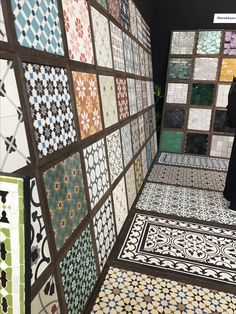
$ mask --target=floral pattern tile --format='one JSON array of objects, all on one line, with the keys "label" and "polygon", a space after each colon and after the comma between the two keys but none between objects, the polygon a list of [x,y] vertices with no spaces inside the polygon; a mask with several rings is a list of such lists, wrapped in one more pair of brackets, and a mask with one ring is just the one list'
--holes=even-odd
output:
[{"label": "floral pattern tile", "polygon": [[92,135],[102,130],[102,125],[98,87],[96,74],[79,72],[72,72],[73,78],[74,88],[74,92],[76,100],[77,112],[79,120],[81,138],[83,139]]},{"label": "floral pattern tile", "polygon": [[93,223],[94,229],[95,234],[96,244],[98,255],[100,270],[101,272],[103,268],[112,249],[116,239],[116,236],[114,220],[114,212],[112,204],[111,198],[109,195],[109,197],[103,205],[99,210],[93,219]]},{"label": "floral pattern tile", "polygon": [[20,3],[16,0],[11,0],[12,10],[14,15],[16,32],[18,41],[21,45],[29,48],[33,48],[39,50],[60,55],[64,55],[63,41],[62,38],[60,21],[58,9],[58,5],[57,1],[53,0],[49,0],[45,2],[44,0],[35,1],[35,0]]},{"label": "floral pattern tile", "polygon": [[221,157],[230,158],[231,150],[232,150],[233,140],[234,139],[233,136],[229,136],[213,135],[212,138],[211,146],[210,155],[211,156]]},{"label": "floral pattern tile", "polygon": [[131,160],[133,156],[132,144],[131,135],[131,128],[129,123],[127,124],[121,128],[121,138],[123,155],[124,167],[126,167]]},{"label": "floral pattern tile", "polygon": [[131,31],[133,36],[137,38],[138,31],[137,28],[137,22],[136,7],[133,1],[134,0],[129,0],[130,19],[130,25]]},{"label": "floral pattern tile", "polygon": [[132,206],[137,194],[136,190],[135,175],[134,168],[134,164],[132,164],[125,174],[125,178],[127,190],[127,194],[128,204],[129,209],[131,209]]},{"label": "floral pattern tile", "polygon": [[123,162],[121,146],[120,132],[121,131],[117,130],[106,137],[107,148],[108,154],[109,167],[110,173],[111,183],[113,183],[123,170]]},{"label": "floral pattern tile", "polygon": [[139,46],[133,39],[132,44],[133,50],[134,66],[134,74],[139,76],[140,75],[141,75],[140,61],[139,52]]},{"label": "floral pattern tile", "polygon": [[62,0],[65,25],[66,34],[67,38],[69,55],[70,59],[90,64],[94,64],[94,59],[92,41],[90,21],[89,19],[88,4],[86,0],[77,1],[75,0]]},{"label": "floral pattern tile", "polygon": [[73,245],[67,254],[60,263],[60,268],[65,297],[67,306],[68,313],[73,314],[81,313],[83,310],[85,305],[88,300],[95,285],[97,280],[97,275],[96,266],[92,242],[90,227],[87,227],[82,233]]},{"label": "floral pattern tile", "polygon": [[130,19],[129,4],[129,0],[120,0],[120,9],[121,19],[121,23],[124,28],[129,31],[130,29]]},{"label": "floral pattern tile", "polygon": [[188,129],[205,131],[209,131],[210,129],[211,120],[212,110],[208,109],[200,109],[190,108],[189,112],[188,123],[187,127]]},{"label": "floral pattern tile", "polygon": [[130,116],[136,113],[137,113],[137,108],[136,93],[136,89],[135,80],[130,78],[127,78],[128,97],[129,104]]},{"label": "floral pattern tile", "polygon": [[31,179],[30,184],[30,205],[31,227],[31,240],[30,244],[31,248],[31,285],[35,284],[34,283],[47,267],[50,264],[51,260],[50,252],[49,251],[48,240],[45,228],[44,219],[42,214],[41,205],[39,199],[37,185],[35,179]]},{"label": "floral pattern tile", "polygon": [[101,100],[103,113],[104,123],[105,128],[106,128],[118,122],[118,118],[117,105],[115,89],[114,77],[110,76],[105,76],[99,75],[100,90],[101,96]]},{"label": "floral pattern tile", "polygon": [[23,114],[19,97],[13,65],[11,60],[0,59],[0,70],[1,68],[0,77],[0,148],[1,152],[0,165],[0,171],[11,173],[31,163],[29,153],[28,145],[25,128]]},{"label": "floral pattern tile", "polygon": [[137,108],[137,112],[141,111],[142,109],[143,111],[143,107],[142,92],[142,81],[140,80],[135,80],[136,92]]},{"label": "floral pattern tile", "polygon": [[122,32],[121,29],[111,22],[110,21],[111,40],[113,56],[114,64],[114,69],[120,71],[125,71],[124,51],[123,40]]},{"label": "floral pattern tile", "polygon": [[76,154],[59,163],[54,167],[49,169],[44,172],[44,182],[47,195],[47,199],[50,212],[53,230],[57,249],[60,249],[80,223],[87,214],[87,207],[85,197],[84,185],[79,153]]},{"label": "floral pattern tile", "polygon": [[108,4],[108,10],[111,15],[119,22],[121,21],[120,10],[120,0],[107,0]]},{"label": "floral pattern tile", "polygon": [[117,312],[122,313],[184,313],[192,314],[200,312],[205,313],[211,313],[215,312],[222,313],[226,312],[233,314],[235,310],[236,299],[234,295],[221,292],[170,280],[158,277],[150,276],[136,272],[110,267],[104,281],[91,313],[93,314],[108,313],[113,313]]},{"label": "floral pattern tile", "polygon": [[221,41],[222,32],[220,31],[200,31],[198,35],[197,48],[197,54],[219,54],[220,51]]},{"label": "floral pattern tile", "polygon": [[0,0],[0,41],[4,41],[5,42],[7,41],[7,37],[5,23],[4,19],[2,5]]},{"label": "floral pattern tile", "polygon": [[212,81],[216,80],[217,71],[218,67],[218,58],[197,58],[196,57],[195,62],[193,77],[196,80],[207,80],[209,81],[214,80]]},{"label": "floral pattern tile", "polygon": [[108,20],[105,16],[98,12],[95,8],[91,7],[92,20],[94,36],[94,42],[96,54],[97,63],[98,65],[104,67],[111,68],[113,67],[112,56],[111,47],[110,36]]},{"label": "floral pattern tile", "polygon": [[56,284],[55,281],[55,277],[51,276],[42,287],[36,296],[31,303],[31,313],[39,314],[44,312],[59,314],[61,313],[58,297]]},{"label": "floral pattern tile", "polygon": [[91,208],[93,208],[101,198],[105,194],[109,187],[109,182],[107,162],[107,158],[106,156],[104,140],[102,139],[84,149],[83,153],[84,155],[85,165],[89,192]]},{"label": "floral pattern tile", "polygon": [[139,155],[136,159],[134,163],[135,175],[136,187],[138,193],[141,187],[143,182],[143,178],[142,163],[141,155]]},{"label": "floral pattern tile", "polygon": [[130,37],[127,34],[123,33],[124,51],[125,60],[125,64],[126,72],[133,74],[134,74],[134,62],[132,46],[132,41]]},{"label": "floral pattern tile", "polygon": [[23,63],[25,73],[27,91],[31,108],[34,130],[35,128],[35,135],[34,135],[40,158],[41,158],[67,146],[76,141],[76,133],[74,123],[74,119],[70,94],[67,70],[63,68],[41,65],[37,64]]},{"label": "floral pattern tile", "polygon": [[224,44],[224,49],[223,54],[226,55],[231,55],[235,56],[236,54],[236,31],[226,31],[225,35]]},{"label": "floral pattern tile", "polygon": [[193,52],[195,36],[195,32],[187,32],[189,31],[183,32],[179,31],[177,32],[173,32],[171,42],[171,46],[170,51],[171,49],[171,54],[192,54]]},{"label": "floral pattern tile", "polygon": [[137,153],[140,148],[140,136],[139,131],[138,118],[137,118],[131,121],[131,131],[133,147],[133,151],[134,155]]},{"label": "floral pattern tile", "polygon": [[229,90],[231,85],[229,84],[220,84],[218,85],[217,94],[216,103],[216,107],[221,107],[226,108],[226,107],[228,104],[228,98]]},{"label": "floral pattern tile", "polygon": [[121,229],[122,228],[128,214],[128,210],[126,192],[125,183],[124,176],[115,188],[112,193],[114,206],[115,217],[117,230],[117,234],[119,234]]},{"label": "floral pattern tile", "polygon": [[188,88],[188,84],[176,83],[168,83],[166,101],[168,103],[175,103],[186,104],[187,102]]},{"label": "floral pattern tile", "polygon": [[125,119],[129,117],[129,112],[128,95],[127,86],[127,82],[126,78],[124,78],[116,77],[116,84],[117,98],[119,115],[119,119],[120,121]]}]

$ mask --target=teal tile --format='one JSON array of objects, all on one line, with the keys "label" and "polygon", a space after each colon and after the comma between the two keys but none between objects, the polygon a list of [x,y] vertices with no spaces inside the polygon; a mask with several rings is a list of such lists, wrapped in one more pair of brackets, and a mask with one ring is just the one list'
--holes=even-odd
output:
[{"label": "teal tile", "polygon": [[169,66],[169,70],[168,74],[169,78],[174,79],[182,79],[186,80],[190,79],[191,75],[192,67],[192,59],[190,58],[171,58],[170,61]]},{"label": "teal tile", "polygon": [[193,83],[192,85],[191,104],[192,105],[209,105],[209,106],[213,104],[213,100],[215,88],[215,84],[205,84]]},{"label": "teal tile", "polygon": [[221,38],[222,32],[220,31],[200,31],[198,35],[197,48],[197,54],[217,54],[220,52]]},{"label": "teal tile", "polygon": [[183,137],[183,132],[178,132],[163,130],[161,134],[160,149],[160,151],[170,152],[181,153],[182,149]]}]

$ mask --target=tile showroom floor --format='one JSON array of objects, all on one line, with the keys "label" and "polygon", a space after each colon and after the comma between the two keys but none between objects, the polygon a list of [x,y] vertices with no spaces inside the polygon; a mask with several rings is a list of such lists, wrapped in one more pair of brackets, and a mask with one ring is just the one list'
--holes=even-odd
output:
[{"label": "tile showroom floor", "polygon": [[236,213],[228,208],[228,203],[222,196],[228,163],[228,159],[166,153],[162,153],[154,164],[143,187],[142,191],[129,215],[106,265],[101,279],[87,309],[87,313],[187,313],[236,313]]}]

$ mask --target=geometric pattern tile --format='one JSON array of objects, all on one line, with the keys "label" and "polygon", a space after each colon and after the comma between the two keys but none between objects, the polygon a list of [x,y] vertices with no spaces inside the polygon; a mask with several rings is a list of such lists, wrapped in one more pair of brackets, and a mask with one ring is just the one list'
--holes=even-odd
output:
[{"label": "geometric pattern tile", "polygon": [[112,133],[106,137],[107,148],[109,165],[111,183],[113,183],[123,170],[123,165],[122,152],[121,145],[120,132],[121,131],[117,130],[116,131]]},{"label": "geometric pattern tile", "polygon": [[129,4],[129,0],[120,0],[120,8],[121,20],[121,24],[125,29],[129,31],[130,29],[130,21]]},{"label": "geometric pattern tile", "polygon": [[213,226],[190,222],[184,220],[174,219],[135,213],[132,223],[122,248],[119,254],[118,259],[152,267],[154,270],[163,269],[182,274],[192,275],[195,277],[211,280],[217,283],[225,284],[236,285],[236,269],[235,250],[236,232],[232,229],[221,228]]},{"label": "geometric pattern tile", "polygon": [[234,137],[232,136],[223,136],[213,135],[212,138],[211,148],[210,155],[212,156],[221,157],[230,158]]},{"label": "geometric pattern tile", "polygon": [[146,108],[148,105],[147,90],[147,88],[146,81],[142,81],[142,94],[143,104],[143,108]]},{"label": "geometric pattern tile", "polygon": [[124,78],[116,77],[116,84],[117,98],[119,114],[119,119],[122,120],[123,120],[129,117],[129,112],[128,99],[127,84],[127,80]]},{"label": "geometric pattern tile", "polygon": [[138,45],[133,39],[132,41],[133,51],[134,65],[134,69],[135,75],[139,75],[141,74],[139,55],[139,50]]},{"label": "geometric pattern tile", "polygon": [[0,3],[0,41],[5,41],[5,42],[7,41],[7,37],[5,24],[3,14],[1,0]]},{"label": "geometric pattern tile", "polygon": [[93,208],[105,193],[109,187],[108,169],[107,164],[107,160],[106,156],[104,140],[102,139],[84,149],[84,158],[86,170],[88,186],[89,194],[90,198],[91,208]]},{"label": "geometric pattern tile", "polygon": [[108,313],[113,313],[117,312],[122,313],[186,313],[192,314],[195,313],[234,313],[236,309],[236,298],[234,295],[207,289],[201,287],[174,281],[158,277],[149,276],[136,272],[110,267],[104,281],[91,313],[93,314]]},{"label": "geometric pattern tile", "polygon": [[236,55],[236,31],[228,31],[225,33],[224,46],[224,55]]},{"label": "geometric pattern tile", "polygon": [[134,62],[132,46],[132,41],[131,39],[127,34],[123,33],[124,47],[125,64],[126,72],[135,74],[134,73]]},{"label": "geometric pattern tile", "polygon": [[59,303],[56,285],[54,276],[51,276],[46,282],[40,290],[36,296],[31,303],[31,313],[53,313],[57,314],[61,313]]},{"label": "geometric pattern tile", "polygon": [[161,134],[160,151],[173,152],[180,153],[182,149],[183,137],[183,133],[181,132],[175,132],[164,130],[163,130]]},{"label": "geometric pattern tile", "polygon": [[143,182],[143,178],[142,163],[141,155],[139,155],[136,159],[134,163],[135,174],[136,186],[137,191],[138,193],[141,187]]},{"label": "geometric pattern tile", "polygon": [[58,12],[58,6],[57,1],[51,0],[39,0],[23,1],[11,0],[12,10],[14,15],[15,21],[15,25],[17,36],[18,42],[23,46],[60,55],[64,55],[63,40],[62,41],[61,31],[60,20]]},{"label": "geometric pattern tile", "polygon": [[131,132],[132,136],[133,150],[134,156],[137,153],[140,148],[140,138],[139,131],[138,118],[137,118],[131,121]]},{"label": "geometric pattern tile", "polygon": [[35,140],[36,140],[40,158],[52,153],[76,141],[76,133],[74,125],[74,120],[71,101],[68,78],[66,69],[57,67],[47,66],[37,64],[23,63],[23,66],[25,71],[26,85],[32,114],[33,124],[35,131]]},{"label": "geometric pattern tile", "polygon": [[129,123],[127,124],[121,128],[121,138],[123,155],[124,167],[126,167],[131,160],[133,156],[132,144],[131,135],[131,128]]},{"label": "geometric pattern tile", "polygon": [[30,203],[31,209],[30,207],[31,225],[31,240],[30,244],[31,248],[31,285],[35,284],[34,283],[47,267],[51,261],[51,259],[48,244],[47,236],[44,223],[44,219],[43,219],[41,207],[38,194],[37,186],[35,178],[30,180]]},{"label": "geometric pattern tile", "polygon": [[188,133],[187,134],[185,144],[185,153],[196,154],[206,155],[207,154],[208,146],[208,140],[209,142],[208,134],[207,134]]},{"label": "geometric pattern tile", "polygon": [[152,155],[151,149],[151,145],[150,140],[146,145],[146,156],[148,168],[150,168],[152,163],[152,157],[151,153]]},{"label": "geometric pattern tile", "polygon": [[108,10],[111,15],[112,15],[119,23],[121,19],[120,14],[120,0],[107,0],[108,4]]},{"label": "geometric pattern tile", "polygon": [[148,171],[147,159],[146,152],[146,148],[145,146],[141,153],[142,162],[143,178],[145,179],[146,176]]},{"label": "geometric pattern tile", "polygon": [[93,219],[94,230],[99,261],[100,270],[101,272],[103,268],[112,249],[116,239],[115,227],[114,220],[114,216],[111,198],[110,196],[99,210]]},{"label": "geometric pattern tile", "polygon": [[188,88],[188,84],[174,83],[168,83],[168,88],[166,102],[169,103],[175,103],[186,104],[187,100]]},{"label": "geometric pattern tile", "polygon": [[223,107],[225,108],[228,104],[228,98],[229,90],[231,85],[229,84],[219,84],[218,87],[216,103],[216,107]]},{"label": "geometric pattern tile", "polygon": [[210,129],[211,118],[212,110],[208,109],[200,109],[190,108],[189,112],[188,123],[187,127],[188,129],[205,131],[209,131]]},{"label": "geometric pattern tile", "polygon": [[70,59],[91,64],[94,64],[93,46],[92,45],[91,30],[89,16],[88,8],[88,4],[86,0],[78,1],[74,0],[70,1],[62,0],[64,17],[68,46],[69,55]]},{"label": "geometric pattern tile", "polygon": [[87,208],[86,204],[84,186],[79,153],[76,154],[57,164],[52,168],[49,169],[44,172],[44,182],[47,195],[48,204],[51,215],[51,217],[54,234],[57,249],[60,249],[80,223],[87,214]]},{"label": "geometric pattern tile", "polygon": [[183,167],[161,165],[155,164],[152,169],[150,175],[148,176],[148,180],[154,182],[163,183],[172,185],[192,187],[201,188],[208,190],[223,191],[225,183],[226,176],[225,172],[214,171],[208,170],[198,169]]},{"label": "geometric pattern tile", "polygon": [[112,54],[111,49],[110,36],[108,20],[105,16],[98,12],[95,8],[91,7],[92,21],[93,25],[94,37],[94,42],[96,54],[97,62],[98,65],[104,67],[111,68],[113,67],[112,60]]},{"label": "geometric pattern tile", "polygon": [[186,59],[188,58],[183,59],[177,58],[171,58],[169,62],[170,62],[169,66],[169,70],[168,74],[170,79],[190,79],[192,68],[192,59]]},{"label": "geometric pattern tile", "polygon": [[216,80],[217,71],[218,65],[218,58],[196,58],[195,61],[194,73],[193,76],[194,76],[194,80]]},{"label": "geometric pattern tile", "polygon": [[1,153],[0,164],[0,171],[11,173],[25,166],[30,163],[29,151],[28,146],[23,118],[23,115],[19,98],[12,61],[0,59],[0,129],[0,149]]},{"label": "geometric pattern tile", "polygon": [[128,78],[127,80],[128,96],[129,108],[130,112],[130,116],[136,113],[137,113],[136,95],[136,93],[135,80],[133,79]]},{"label": "geometric pattern tile", "polygon": [[121,71],[125,71],[124,54],[123,42],[122,31],[116,25],[111,22],[110,21],[111,38],[112,48],[114,64],[114,69],[117,70]]},{"label": "geometric pattern tile", "polygon": [[65,296],[68,312],[72,314],[81,313],[95,285],[97,278],[96,266],[93,248],[92,243],[91,232],[89,227],[87,227],[78,238],[60,264],[60,268]]},{"label": "geometric pattern tile", "polygon": [[220,76],[220,81],[232,82],[233,76],[236,76],[236,58],[224,58],[222,61]]},{"label": "geometric pattern tile", "polygon": [[143,115],[142,115],[138,117],[139,130],[140,134],[140,145],[142,146],[145,142],[145,138],[144,123],[144,119]]},{"label": "geometric pattern tile", "polygon": [[136,94],[137,108],[137,112],[141,111],[142,109],[143,111],[142,95],[142,81],[140,80],[135,80],[136,90]]},{"label": "geometric pattern tile", "polygon": [[197,50],[196,54],[219,54],[221,42],[221,35],[222,35],[221,31],[200,31],[198,35]]},{"label": "geometric pattern tile", "polygon": [[80,134],[82,139],[90,136],[102,130],[102,124],[101,117],[99,96],[98,91],[98,87],[96,75],[91,73],[72,72],[73,76],[74,92],[76,100],[77,112],[79,120],[80,128]]},{"label": "geometric pattern tile", "polygon": [[176,215],[181,217],[192,218],[204,221],[209,221],[231,225],[236,225],[236,214],[228,209],[229,202],[222,197],[222,192],[210,191],[199,189],[186,187],[182,187],[164,184],[153,183],[147,182],[136,205],[137,209],[156,212],[171,215]]},{"label": "geometric pattern tile", "polygon": [[145,57],[144,53],[145,53],[144,49],[140,46],[139,47],[139,52],[140,60],[140,64],[141,76],[146,76],[146,70]]},{"label": "geometric pattern tile", "polygon": [[209,157],[190,155],[184,154],[162,153],[161,154],[158,160],[158,164],[164,164],[180,166],[187,167],[198,168],[215,170],[222,171],[227,171],[228,169],[229,160],[228,159],[220,158]]},{"label": "geometric pattern tile", "polygon": [[131,209],[131,205],[132,206],[137,194],[135,186],[136,186],[135,181],[135,177],[134,166],[133,163],[127,171],[125,176],[127,191],[128,205],[129,209]]},{"label": "geometric pattern tile", "polygon": [[129,4],[130,18],[130,24],[132,35],[137,38],[138,33],[137,28],[137,22],[136,7],[133,1],[134,0],[129,0]]},{"label": "geometric pattern tile", "polygon": [[171,48],[171,54],[191,54],[193,53],[193,49],[195,36],[195,32],[176,32],[176,31],[172,33]]}]

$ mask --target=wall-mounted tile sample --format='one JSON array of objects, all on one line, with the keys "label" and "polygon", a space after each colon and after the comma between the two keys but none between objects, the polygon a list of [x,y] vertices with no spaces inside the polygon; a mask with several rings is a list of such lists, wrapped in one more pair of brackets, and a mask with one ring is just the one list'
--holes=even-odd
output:
[{"label": "wall-mounted tile sample", "polygon": [[84,156],[87,178],[89,194],[90,198],[91,208],[93,208],[105,193],[109,187],[109,182],[107,162],[104,140],[102,139],[84,149]]},{"label": "wall-mounted tile sample", "polygon": [[31,225],[31,261],[31,285],[35,284],[34,283],[47,267],[50,264],[51,260],[48,243],[47,235],[46,233],[44,220],[39,199],[37,185],[35,179],[31,179],[30,184],[30,203],[31,209],[30,207]]},{"label": "wall-mounted tile sample", "polygon": [[3,176],[0,176],[0,190],[6,192],[5,197],[0,197],[0,217],[1,230],[0,234],[1,240],[1,257],[0,270],[1,274],[0,289],[0,313],[17,313],[21,314],[25,313],[24,305],[26,300],[25,299],[25,261],[24,257],[25,247],[25,229],[24,220],[25,216],[24,199],[24,183],[23,179]]},{"label": "wall-mounted tile sample", "polygon": [[148,107],[152,105],[152,101],[151,88],[151,82],[150,81],[146,81],[147,87],[147,101]]},{"label": "wall-mounted tile sample", "polygon": [[163,125],[167,128],[183,128],[185,119],[185,109],[180,107],[174,107],[170,106],[165,108],[164,119]]},{"label": "wall-mounted tile sample", "polygon": [[45,312],[59,314],[61,313],[59,303],[56,285],[54,276],[51,276],[42,287],[36,296],[31,303],[31,313],[41,313]]},{"label": "wall-mounted tile sample", "polygon": [[130,116],[136,113],[137,113],[137,109],[136,94],[136,87],[135,80],[133,79],[127,78],[128,97],[129,104]]},{"label": "wall-mounted tile sample", "polygon": [[220,81],[231,82],[232,82],[233,78],[233,76],[236,76],[236,58],[223,58],[222,60],[220,76]]},{"label": "wall-mounted tile sample", "polygon": [[74,314],[81,313],[95,285],[97,278],[96,266],[94,254],[90,229],[88,226],[82,233],[73,245],[67,254],[60,263],[60,268],[65,297],[67,306],[68,313]]},{"label": "wall-mounted tile sample", "polygon": [[140,145],[142,146],[145,142],[145,133],[144,120],[144,116],[142,115],[138,117],[139,132],[140,136]]},{"label": "wall-mounted tile sample", "polygon": [[209,131],[210,129],[211,118],[212,110],[210,109],[200,109],[190,108],[189,112],[188,123],[187,127],[188,129],[205,131]]},{"label": "wall-mounted tile sample", "polygon": [[125,119],[129,117],[129,110],[128,99],[127,82],[126,78],[124,78],[116,77],[116,83],[117,99],[118,105],[119,119],[120,121]]},{"label": "wall-mounted tile sample", "polygon": [[220,50],[221,40],[222,32],[220,31],[200,31],[198,35],[197,44],[197,49],[196,53],[199,54],[219,54]]},{"label": "wall-mounted tile sample", "polygon": [[0,2],[0,41],[5,41],[5,42],[7,41],[7,37],[5,23],[3,13],[1,1]]},{"label": "wall-mounted tile sample", "polygon": [[143,40],[142,35],[143,35],[142,28],[142,18],[141,14],[138,9],[136,9],[137,23],[137,38],[142,44]]},{"label": "wall-mounted tile sample", "polygon": [[196,58],[195,61],[193,78],[196,80],[208,80],[206,81],[216,80],[217,71],[218,65],[218,58]]},{"label": "wall-mounted tile sample", "polygon": [[31,162],[30,159],[28,145],[22,111],[16,83],[16,80],[12,61],[8,60],[0,59],[0,70],[1,68],[0,77],[0,125],[0,149],[1,153],[0,164],[0,171],[10,173],[19,169],[25,166]]},{"label": "wall-mounted tile sample", "polygon": [[140,148],[140,138],[139,129],[138,120],[137,118],[131,121],[131,131],[133,147],[133,151],[134,155],[137,153]]},{"label": "wall-mounted tile sample", "polygon": [[44,182],[46,190],[49,209],[51,214],[52,225],[57,249],[60,249],[85,216],[86,216],[87,212],[83,179],[79,153],[78,153],[57,164],[52,168],[49,169],[44,172]]},{"label": "wall-mounted tile sample", "polygon": [[115,216],[117,230],[117,234],[119,234],[122,227],[128,214],[127,200],[126,193],[124,176],[115,188],[112,193],[114,206]]},{"label": "wall-mounted tile sample", "polygon": [[103,113],[104,123],[105,128],[106,128],[118,122],[117,104],[116,99],[114,77],[110,76],[105,76],[99,75],[100,90],[101,96],[101,100]]},{"label": "wall-mounted tile sample", "polygon": [[15,20],[15,25],[18,42],[23,46],[60,55],[64,55],[63,41],[62,38],[60,20],[58,12],[58,5],[57,1],[52,0],[44,1],[45,0],[20,2],[16,0],[11,0],[12,8]]},{"label": "wall-mounted tile sample", "polygon": [[106,137],[107,148],[109,165],[111,183],[113,183],[116,179],[121,173],[123,169],[123,162],[121,146],[120,132],[121,131],[117,130]]},{"label": "wall-mounted tile sample", "polygon": [[123,38],[121,29],[111,22],[110,21],[111,40],[113,56],[114,65],[114,69],[120,71],[125,71],[124,51],[123,40]]},{"label": "wall-mounted tile sample", "polygon": [[151,141],[147,142],[146,147],[146,155],[148,168],[150,168],[152,163],[151,149],[151,145],[150,142]]},{"label": "wall-mounted tile sample", "polygon": [[172,33],[171,48],[171,54],[192,54],[193,52],[194,43],[195,37],[195,32],[174,32]]},{"label": "wall-mounted tile sample", "polygon": [[135,175],[136,187],[138,193],[141,187],[143,182],[143,178],[142,163],[141,155],[139,155],[136,159],[134,163]]},{"label": "wall-mounted tile sample", "polygon": [[107,0],[108,4],[108,10],[111,15],[119,22],[121,21],[120,12],[120,0]]},{"label": "wall-mounted tile sample", "polygon": [[170,79],[181,79],[186,80],[190,79],[192,68],[192,59],[190,58],[170,58],[169,64],[169,68],[168,75]]},{"label": "wall-mounted tile sample", "polygon": [[96,0],[103,8],[107,9],[107,1],[105,0]]},{"label": "wall-mounted tile sample", "polygon": [[226,124],[226,111],[222,110],[216,110],[215,112],[215,116],[213,128],[213,131],[216,132],[230,133],[234,133],[234,129],[233,128],[229,128]]},{"label": "wall-mounted tile sample", "polygon": [[140,46],[139,45],[139,50],[140,62],[140,66],[141,76],[145,76],[146,74],[145,58],[144,53],[144,49]]},{"label": "wall-mounted tile sample", "polygon": [[173,152],[180,153],[182,149],[183,137],[183,132],[178,132],[163,130],[161,135],[160,150],[160,151]]},{"label": "wall-mounted tile sample", "polygon": [[124,51],[125,60],[125,64],[126,72],[134,74],[134,60],[133,56],[132,41],[130,37],[125,33],[123,33]]},{"label": "wall-mounted tile sample", "polygon": [[129,0],[130,19],[130,25],[131,31],[134,37],[135,36],[137,39],[137,21],[136,8],[134,3],[133,0]]},{"label": "wall-mounted tile sample", "polygon": [[93,28],[94,36],[94,40],[96,55],[96,60],[98,65],[104,67],[111,68],[113,67],[112,58],[111,46],[110,37],[109,26],[107,18],[96,10],[95,8],[91,7],[92,19]]},{"label": "wall-mounted tile sample", "polygon": [[92,40],[91,31],[88,8],[88,4],[86,0],[77,1],[75,0],[70,1],[62,0],[65,25],[66,34],[67,38],[68,46],[69,57],[74,60],[91,64],[94,64],[94,60]]},{"label": "wall-mounted tile sample", "polygon": [[233,142],[234,137],[232,136],[227,136],[213,135],[212,138],[211,146],[211,150],[210,155],[212,156],[230,158]]},{"label": "wall-mounted tile sample", "polygon": [[146,81],[142,81],[142,98],[143,108],[147,108],[148,107],[148,103],[147,88]]},{"label": "wall-mounted tile sample", "polygon": [[148,170],[147,159],[146,151],[146,147],[144,147],[141,153],[142,165],[143,174],[143,178],[145,178],[147,174]]},{"label": "wall-mounted tile sample", "polygon": [[187,100],[188,88],[188,84],[176,83],[168,83],[168,86],[166,100],[167,103],[175,103],[186,104]]},{"label": "wall-mounted tile sample", "polygon": [[131,133],[131,128],[129,123],[127,124],[121,128],[121,138],[123,155],[124,167],[126,167],[131,160],[133,156],[132,144]]},{"label": "wall-mounted tile sample", "polygon": [[116,239],[116,236],[114,220],[114,216],[111,198],[109,195],[109,197],[103,205],[99,210],[93,219],[94,232],[95,232],[96,245],[98,254],[100,270],[101,272],[103,268],[112,249]]},{"label": "wall-mounted tile sample", "polygon": [[188,133],[186,137],[185,147],[185,151],[186,153],[197,154],[206,155],[208,147],[208,141],[209,139],[207,134]]},{"label": "wall-mounted tile sample", "polygon": [[192,105],[202,105],[209,106],[213,104],[213,100],[215,88],[215,84],[209,84],[197,83],[193,83],[192,85],[191,104]]},{"label": "wall-mounted tile sample", "polygon": [[136,89],[136,96],[137,106],[137,110],[138,112],[142,110],[143,108],[142,93],[142,82],[141,80],[137,80],[135,81]]},{"label": "wall-mounted tile sample", "polygon": [[132,41],[133,54],[134,62],[134,74],[137,75],[141,75],[140,61],[139,52],[139,46],[133,39]]},{"label": "wall-mounted tile sample", "polygon": [[228,104],[228,98],[229,90],[231,85],[229,84],[219,84],[218,86],[216,102],[216,107],[221,107],[225,108]]},{"label": "wall-mounted tile sample", "polygon": [[226,31],[225,35],[224,44],[224,49],[223,54],[226,55],[236,55],[236,31]]},{"label": "wall-mounted tile sample", "polygon": [[76,133],[74,123],[74,119],[72,107],[68,80],[67,71],[66,69],[57,67],[47,66],[37,64],[23,63],[23,66],[25,71],[26,85],[32,114],[33,124],[35,131],[35,139],[39,153],[39,157],[41,158],[67,146],[76,141]]},{"label": "wall-mounted tile sample", "polygon": [[128,205],[129,209],[131,208],[135,199],[137,194],[136,190],[135,175],[134,169],[134,165],[132,164],[125,174],[125,178],[127,191]]},{"label": "wall-mounted tile sample", "polygon": [[102,126],[99,97],[97,79],[96,74],[88,73],[76,72],[72,72],[73,77],[74,91],[75,96],[76,100],[77,112],[79,120],[80,130],[80,134],[82,139],[90,136],[102,130]]},{"label": "wall-mounted tile sample", "polygon": [[121,23],[124,28],[129,31],[130,29],[130,19],[129,4],[129,0],[120,0],[120,9]]}]

